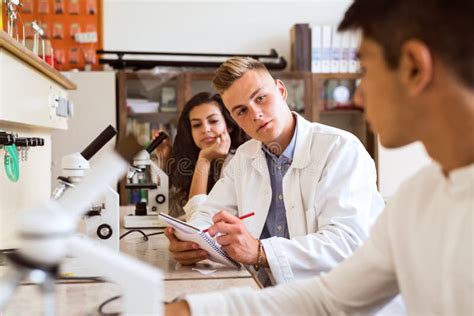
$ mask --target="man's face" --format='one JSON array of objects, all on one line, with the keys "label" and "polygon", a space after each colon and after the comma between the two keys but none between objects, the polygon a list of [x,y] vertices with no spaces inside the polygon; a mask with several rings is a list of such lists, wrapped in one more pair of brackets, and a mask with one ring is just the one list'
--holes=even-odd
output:
[{"label": "man's face", "polygon": [[222,94],[222,98],[227,108],[238,125],[252,138],[261,141],[267,146],[274,143],[278,144],[291,125],[292,119],[291,113],[285,101],[287,94],[284,84],[279,80],[274,80],[267,71],[260,70],[251,70],[237,80]]},{"label": "man's face", "polygon": [[366,116],[374,132],[378,134],[382,145],[388,148],[393,148],[407,145],[415,140],[411,131],[413,122],[412,114],[406,94],[400,83],[399,69],[391,70],[385,62],[382,47],[374,41],[367,38],[363,38],[359,52],[362,72],[362,77],[361,82],[356,92],[354,101],[365,108]]}]

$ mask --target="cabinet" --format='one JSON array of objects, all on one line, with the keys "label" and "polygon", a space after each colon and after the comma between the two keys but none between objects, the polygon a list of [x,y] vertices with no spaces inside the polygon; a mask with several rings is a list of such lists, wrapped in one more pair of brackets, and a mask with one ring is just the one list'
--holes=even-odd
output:
[{"label": "cabinet", "polygon": [[[143,144],[150,140],[158,130],[165,129],[173,137],[175,136],[177,120],[185,102],[198,92],[205,92],[216,93],[211,83],[214,73],[210,71],[201,71],[165,73],[155,73],[151,71],[145,72],[121,72],[117,73],[118,95],[118,121],[119,133],[133,132]],[[376,139],[368,127],[363,111],[354,106],[352,100],[359,74],[350,73],[322,74],[316,74],[308,72],[272,72],[273,77],[283,81],[288,91],[288,97],[287,102],[291,109],[303,115],[306,119],[346,130],[356,135],[365,146],[372,157],[376,160]],[[126,196],[121,202],[126,204]]]},{"label": "cabinet", "polygon": [[[351,73],[317,74],[306,72],[272,72],[272,76],[283,81],[288,91],[288,97],[287,102],[291,109],[301,114],[308,120],[336,127],[351,132],[359,138],[366,148],[371,156],[376,160],[376,140],[374,135],[369,128],[362,109],[354,107],[352,100],[356,85],[356,81],[360,78],[359,74]],[[215,93],[211,83],[214,74],[210,72],[204,73],[189,72],[184,74],[182,92],[184,96],[180,99],[184,102],[189,99],[195,94],[204,91]],[[341,102],[334,100],[334,90],[341,86],[346,87],[347,101]]]},{"label": "cabinet", "polygon": [[[118,99],[117,112],[119,133],[132,132],[138,137],[139,141],[143,144],[150,140],[156,130],[164,129],[172,136],[174,136],[177,119],[186,101],[190,99],[196,93],[205,91],[212,93],[216,93],[211,83],[213,76],[213,72],[155,73],[150,71],[145,72],[117,72]],[[283,80],[288,90],[288,103],[291,109],[296,111],[310,120],[317,118],[317,114],[313,110],[314,106],[304,106],[307,104],[312,105],[311,74],[304,72],[272,72],[273,77]]]},{"label": "cabinet", "polygon": [[184,96],[182,92],[183,82],[183,73],[165,73],[155,74],[150,71],[143,72],[117,72],[117,124],[119,133],[134,133],[137,137],[139,142],[144,145],[152,138],[154,133],[161,129],[165,130],[173,137],[175,133],[175,128],[180,109],[184,103]]},{"label": "cabinet", "polygon": [[[119,71],[116,76],[117,92],[117,124],[119,135],[134,134],[141,145],[145,146],[160,131],[164,129],[173,141],[176,134],[176,126],[180,111],[185,103],[183,91],[184,83],[184,73],[173,72],[159,73],[155,73],[152,71],[143,71],[133,72]],[[122,205],[130,204],[136,195],[125,189],[126,180],[122,180],[119,185],[120,201]]]},{"label": "cabinet", "polygon": [[0,248],[5,249],[18,247],[19,241],[16,231],[16,215],[21,211],[35,206],[47,200],[51,194],[51,136],[54,130],[67,130],[69,118],[59,111],[59,104],[58,99],[67,100],[69,91],[77,88],[73,83],[5,33],[0,30],[0,129],[17,134],[21,137],[39,137],[44,139],[44,146],[29,148],[27,157],[19,163],[19,179],[16,183],[8,180],[4,171],[4,148],[0,145],[0,199],[1,203],[0,212]]},{"label": "cabinet", "polygon": [[[356,107],[353,102],[353,98],[358,80],[361,74],[353,73],[329,73],[327,74],[312,74],[312,88],[313,98],[312,103],[313,113],[313,120],[323,124],[336,127],[350,132],[357,136],[362,142],[373,159],[377,162],[377,141],[375,136],[369,127],[362,108]],[[342,88],[341,90],[336,90]]]},{"label": "cabinet", "polygon": [[[276,79],[282,80],[286,85],[288,92],[288,97],[287,102],[291,109],[303,115],[309,120],[313,120],[313,112],[311,106],[305,108],[305,104],[312,104],[311,91],[311,74],[306,72],[272,72],[272,76]],[[211,83],[214,73],[210,72],[201,73],[197,72],[184,73],[183,88],[182,87],[184,103],[192,97],[196,93],[205,91],[212,93],[216,93],[216,92]]]}]

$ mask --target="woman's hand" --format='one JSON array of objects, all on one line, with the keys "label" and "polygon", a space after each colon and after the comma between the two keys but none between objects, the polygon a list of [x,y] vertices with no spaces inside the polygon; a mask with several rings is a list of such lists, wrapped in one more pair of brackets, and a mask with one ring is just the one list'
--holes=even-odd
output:
[{"label": "woman's hand", "polygon": [[211,171],[211,164],[213,160],[224,158],[226,157],[229,151],[231,142],[230,137],[226,128],[223,133],[217,137],[215,142],[210,146],[206,148],[201,149],[195,168],[189,192],[189,199],[196,195],[201,194],[207,194],[208,182],[208,178]]},{"label": "woman's hand", "polygon": [[210,146],[201,150],[199,155],[199,159],[205,159],[209,161],[212,161],[219,158],[225,158],[229,152],[230,147],[231,143],[230,136],[226,128],[223,133],[216,137],[216,142]]}]

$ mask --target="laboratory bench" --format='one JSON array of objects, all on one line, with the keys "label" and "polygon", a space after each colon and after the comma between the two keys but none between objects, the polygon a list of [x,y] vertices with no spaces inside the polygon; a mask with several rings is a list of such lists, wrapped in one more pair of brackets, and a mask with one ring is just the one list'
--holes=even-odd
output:
[{"label": "laboratory bench", "polygon": [[[141,234],[134,232],[120,239],[120,251],[144,261],[161,270],[163,274],[163,280],[165,292],[164,297],[165,301],[171,301],[176,298],[188,294],[221,291],[233,287],[240,287],[261,288],[260,284],[256,279],[254,274],[246,266],[240,269],[230,268],[207,260],[192,266],[182,266],[174,260],[168,250],[169,242],[163,234],[150,236],[148,240],[144,240]],[[90,279],[82,280],[59,280],[56,285],[56,315],[97,315],[100,304],[113,297],[121,294],[121,288],[116,284],[100,280]],[[38,286],[31,284],[22,284],[8,303],[1,315],[42,315],[42,298]],[[104,307],[103,312],[112,313],[121,311],[121,299],[110,302]],[[159,229],[142,229],[147,234],[162,231]],[[0,266],[0,277],[5,270],[5,266]],[[126,233],[126,229],[121,228],[121,234]]]},{"label": "laboratory bench", "polygon": [[[150,236],[148,241],[145,241],[141,235],[137,233],[133,233],[124,237],[120,242],[120,248],[121,252],[129,254],[160,269],[164,275],[164,280],[197,279],[235,278],[252,278],[252,275],[246,267],[239,269],[231,267],[227,267],[223,265],[206,260],[192,266],[184,266],[176,262],[172,257],[171,253],[167,250],[169,243],[167,238],[163,235]],[[159,231],[153,230],[141,229],[147,234]],[[200,269],[202,273],[192,269]],[[213,270],[217,271],[213,273],[208,273]]]},{"label": "laboratory bench", "polygon": [[[150,236],[148,241],[144,240],[141,234],[134,232],[120,239],[120,251],[130,255],[150,264],[160,269],[164,276],[165,280],[199,279],[234,278],[254,278],[254,274],[250,268],[243,265],[240,270],[232,267],[227,267],[221,264],[206,260],[192,266],[182,266],[173,259],[171,254],[168,250],[169,243],[167,238],[163,234]],[[134,206],[120,206],[121,221],[120,236],[131,229],[123,228],[123,216],[132,213]],[[157,232],[162,232],[163,229],[140,229],[146,234],[151,234]],[[211,270],[216,270],[216,273],[207,273]],[[200,269],[203,273],[198,272],[194,269]]]},{"label": "laboratory bench", "polygon": [[[107,300],[113,297],[121,294],[119,286],[115,284],[106,282],[79,282],[69,283],[61,283],[56,285],[56,315],[98,315],[98,309],[101,304]],[[258,288],[255,282],[251,282],[251,279],[239,278],[230,278],[226,279],[206,279],[184,280],[164,280],[165,294],[165,300],[169,302],[175,298],[185,294],[200,293],[225,290],[231,287],[243,287]],[[5,316],[10,315],[26,315],[31,316],[43,314],[41,293],[36,285],[22,285],[16,292],[7,306],[6,310],[0,314]],[[122,311],[121,304],[121,300],[118,299],[106,305],[103,310],[104,313],[118,313]]]}]

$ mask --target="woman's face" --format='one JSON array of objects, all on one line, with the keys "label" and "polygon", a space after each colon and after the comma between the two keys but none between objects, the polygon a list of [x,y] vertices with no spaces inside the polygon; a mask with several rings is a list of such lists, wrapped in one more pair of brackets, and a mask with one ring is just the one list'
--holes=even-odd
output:
[{"label": "woman's face", "polygon": [[221,111],[217,104],[213,102],[208,103],[204,103],[194,107],[189,114],[189,118],[191,126],[192,135],[194,142],[198,148],[203,149],[212,145],[216,142],[216,138],[222,134],[225,130],[227,128],[225,120]]}]

